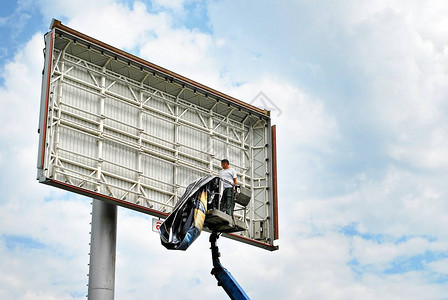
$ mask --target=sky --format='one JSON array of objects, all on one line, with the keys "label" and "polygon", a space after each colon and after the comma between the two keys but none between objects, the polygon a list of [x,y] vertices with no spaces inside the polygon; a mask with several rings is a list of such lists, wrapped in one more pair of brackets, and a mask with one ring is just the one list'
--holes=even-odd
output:
[{"label": "sky", "polygon": [[[273,123],[277,125],[280,250],[272,252],[220,238],[221,260],[252,299],[448,299],[448,110],[448,4],[444,1],[390,0],[330,1],[221,1],[41,0],[3,0],[0,5],[0,108],[1,125],[0,139],[0,299],[84,299],[87,293],[91,199],[39,184],[36,180],[37,134],[44,38],[53,17],[61,20],[63,24],[249,103],[261,92],[270,100],[264,103],[272,112]],[[185,252],[168,251],[160,245],[158,234],[151,231],[151,217],[119,207],[118,215],[117,258],[115,290],[116,299],[228,299],[210,274],[212,264],[206,232]]]}]

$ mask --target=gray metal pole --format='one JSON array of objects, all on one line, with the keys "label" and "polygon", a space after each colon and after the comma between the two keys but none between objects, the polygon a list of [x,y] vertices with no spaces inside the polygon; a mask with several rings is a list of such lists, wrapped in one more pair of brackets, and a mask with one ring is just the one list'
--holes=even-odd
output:
[{"label": "gray metal pole", "polygon": [[89,274],[88,295],[88,300],[114,300],[114,295],[115,274],[116,252],[117,214],[117,206],[99,200],[93,199],[92,216],[90,254]]}]

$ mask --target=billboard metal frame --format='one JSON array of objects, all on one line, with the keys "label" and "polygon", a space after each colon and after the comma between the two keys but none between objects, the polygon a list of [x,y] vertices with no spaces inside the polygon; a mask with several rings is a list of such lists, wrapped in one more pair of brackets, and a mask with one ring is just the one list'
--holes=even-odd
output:
[{"label": "billboard metal frame", "polygon": [[[275,127],[271,123],[269,111],[258,108],[97,40],[63,25],[59,20],[53,20],[50,32],[45,35],[45,61],[42,84],[39,130],[38,174],[37,178],[40,182],[162,218],[166,217],[181,195],[188,182],[180,179],[190,180],[196,177],[219,173],[221,158],[233,158],[239,182],[252,190],[252,200],[245,214],[236,212],[236,216],[247,224],[248,230],[240,234],[225,234],[230,238],[272,251],[279,248],[273,244],[278,237],[278,212],[276,162]],[[164,174],[160,179],[157,172]],[[125,156],[132,157],[126,161]]]}]

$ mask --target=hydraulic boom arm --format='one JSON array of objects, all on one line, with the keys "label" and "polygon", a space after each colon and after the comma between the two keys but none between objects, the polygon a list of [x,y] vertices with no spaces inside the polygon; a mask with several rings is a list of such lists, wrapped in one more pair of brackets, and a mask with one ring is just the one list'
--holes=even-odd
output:
[{"label": "hydraulic boom arm", "polygon": [[230,298],[234,300],[250,300],[250,299],[236,280],[222,265],[219,259],[220,255],[218,246],[216,244],[217,239],[219,238],[219,234],[217,232],[213,232],[210,236],[211,250],[212,253],[213,267],[211,274],[214,275],[218,282],[218,286],[222,286],[222,287]]}]

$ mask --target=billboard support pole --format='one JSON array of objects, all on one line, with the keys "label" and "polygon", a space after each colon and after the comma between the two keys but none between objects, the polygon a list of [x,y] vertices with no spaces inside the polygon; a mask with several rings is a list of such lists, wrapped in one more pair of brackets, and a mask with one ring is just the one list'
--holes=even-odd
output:
[{"label": "billboard support pole", "polygon": [[91,234],[90,255],[89,273],[88,296],[88,300],[114,300],[115,271],[116,255],[117,212],[117,206],[100,200],[93,199],[92,212]]}]

